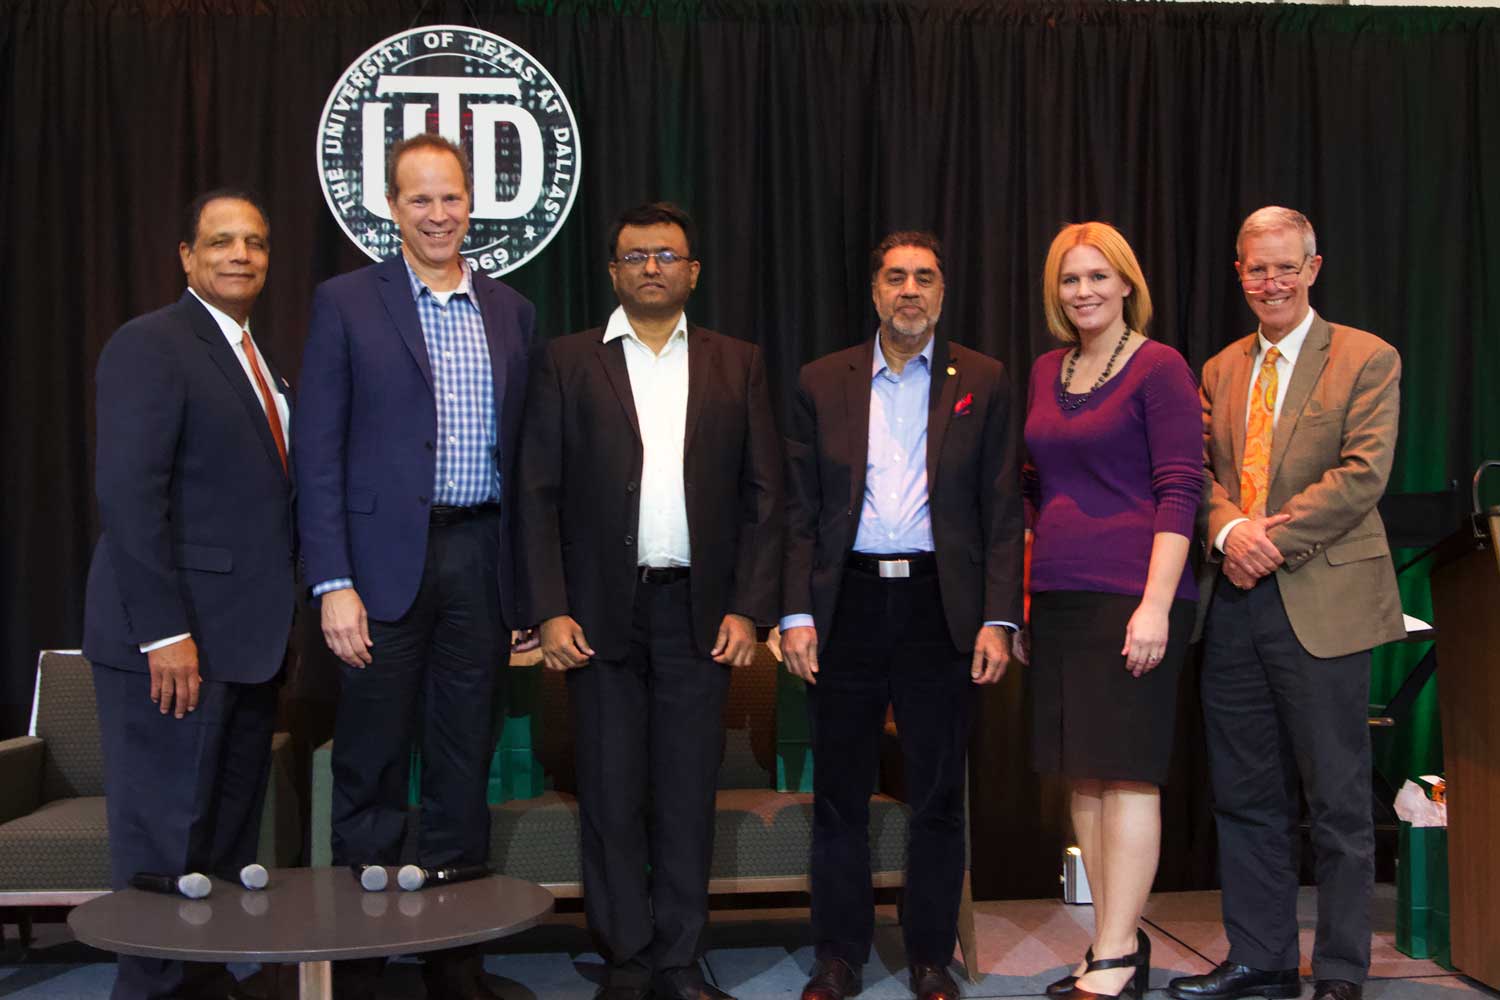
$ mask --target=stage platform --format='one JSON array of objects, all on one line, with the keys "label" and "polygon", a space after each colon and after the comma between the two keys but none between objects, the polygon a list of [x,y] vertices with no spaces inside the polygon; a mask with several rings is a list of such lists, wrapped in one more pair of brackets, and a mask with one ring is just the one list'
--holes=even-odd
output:
[{"label": "stage platform", "polygon": [[[1051,900],[979,903],[976,918],[983,976],[978,984],[964,984],[966,997],[1034,997],[1089,945],[1092,910]],[[814,959],[805,909],[719,911],[714,918],[706,964],[711,979],[740,1000],[795,999]],[[542,926],[496,944],[485,960],[491,984],[507,1000],[590,1000],[605,970],[577,914],[562,914]],[[9,1000],[103,1000],[115,977],[111,957],[73,941],[64,923],[37,924],[33,950],[20,962],[12,949],[0,966],[0,996]],[[1208,971],[1226,951],[1217,892],[1159,894],[1151,901],[1146,926],[1153,943],[1153,1000],[1166,1000],[1160,989],[1173,976]],[[1366,1000],[1462,1000],[1500,995],[1431,962],[1411,959],[1394,950],[1394,886],[1377,885],[1371,979],[1365,990]],[[878,915],[875,953],[865,971],[864,1000],[899,1000],[910,997],[894,907],[882,907]],[[393,965],[385,978],[382,1000],[420,1000],[423,994],[418,965],[404,960]],[[1305,976],[1314,920],[1312,890],[1304,889],[1299,910]],[[250,968],[235,968],[237,975],[248,975]],[[1312,997],[1310,981],[1302,995]]]}]

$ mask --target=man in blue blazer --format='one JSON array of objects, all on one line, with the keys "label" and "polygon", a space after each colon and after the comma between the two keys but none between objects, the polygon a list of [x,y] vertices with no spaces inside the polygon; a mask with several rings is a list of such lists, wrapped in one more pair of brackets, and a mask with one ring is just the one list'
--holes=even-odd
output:
[{"label": "man in blue blazer", "polygon": [[[324,640],[344,664],[333,752],[332,851],[335,864],[395,864],[405,828],[410,746],[419,738],[423,764],[419,863],[428,867],[484,863],[488,853],[487,774],[493,749],[492,704],[497,672],[508,662],[509,629],[517,625],[510,533],[517,442],[535,309],[514,290],[470,269],[460,254],[472,201],[472,178],[463,151],[437,135],[422,134],[393,146],[388,163],[386,198],[403,240],[400,255],[323,283],[316,291],[302,371],[304,403],[296,420],[299,523],[306,578],[320,602]],[[425,968],[430,998],[482,996],[476,956],[446,954]],[[343,968],[344,994],[373,990],[373,978]]]},{"label": "man in blue blazer", "polygon": [[[189,288],[177,303],[126,323],[110,338],[98,362],[96,489],[102,525],[87,583],[84,651],[93,664],[104,761],[113,886],[122,889],[136,872],[180,874],[192,871],[231,877],[254,859],[276,707],[276,679],[282,667],[295,604],[291,477],[287,463],[288,385],[250,337],[249,314],[265,282],[269,253],[268,224],[258,204],[244,192],[218,190],[189,205],[179,252]],[[227,981],[211,967],[121,955],[114,1000],[222,994]]]}]

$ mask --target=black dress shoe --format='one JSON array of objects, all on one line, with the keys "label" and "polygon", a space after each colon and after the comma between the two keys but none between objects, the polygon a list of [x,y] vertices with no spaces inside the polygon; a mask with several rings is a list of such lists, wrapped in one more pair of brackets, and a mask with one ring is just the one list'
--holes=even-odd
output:
[{"label": "black dress shoe", "polygon": [[428,1000],[497,1000],[498,996],[485,981],[481,956],[472,950],[461,948],[430,953],[421,969]]},{"label": "black dress shoe", "polygon": [[650,988],[646,986],[633,986],[613,985],[605,984],[595,994],[593,1000],[648,1000],[652,995]]},{"label": "black dress shoe", "polygon": [[730,995],[704,981],[701,971],[695,966],[658,971],[650,995],[657,1000],[735,1000]]},{"label": "black dress shoe", "polygon": [[1136,937],[1136,952],[1115,958],[1089,959],[1085,973],[1124,968],[1134,968],[1134,974],[1116,994],[1100,994],[1083,988],[1076,983],[1072,988],[1058,996],[1058,1000],[1118,1000],[1125,997],[1142,1000],[1149,989],[1150,956],[1151,950],[1150,940],[1143,931],[1138,929]]},{"label": "black dress shoe", "polygon": [[1317,980],[1315,984],[1314,1000],[1362,1000],[1362,984],[1344,980],[1330,979],[1328,980]]},{"label": "black dress shoe", "polygon": [[[1070,974],[1050,983],[1045,989],[1046,995],[1050,997],[1059,997],[1072,989],[1077,982],[1078,976]],[[1093,959],[1093,952],[1091,947],[1086,950],[1084,961],[1086,963]]]},{"label": "black dress shoe", "polygon": [[859,975],[847,962],[837,958],[823,958],[816,961],[810,979],[801,992],[801,1000],[843,1000],[847,997],[857,996],[862,990],[862,983]]},{"label": "black dress shoe", "polygon": [[1260,996],[1276,1000],[1293,1000],[1300,996],[1302,986],[1297,969],[1271,970],[1259,970],[1226,961],[1206,975],[1182,977],[1171,980],[1167,988],[1168,994],[1178,1000],[1232,1000],[1239,997]]},{"label": "black dress shoe", "polygon": [[958,986],[945,967],[923,963],[914,963],[910,971],[910,980],[911,990],[919,1000],[958,1000],[962,995]]}]

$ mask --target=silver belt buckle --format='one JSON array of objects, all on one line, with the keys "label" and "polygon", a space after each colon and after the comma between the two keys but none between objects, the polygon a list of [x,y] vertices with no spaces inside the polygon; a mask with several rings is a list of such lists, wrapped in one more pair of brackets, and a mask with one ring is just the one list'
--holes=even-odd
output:
[{"label": "silver belt buckle", "polygon": [[879,577],[886,579],[910,577],[910,561],[905,559],[897,559],[895,560],[879,560]]}]

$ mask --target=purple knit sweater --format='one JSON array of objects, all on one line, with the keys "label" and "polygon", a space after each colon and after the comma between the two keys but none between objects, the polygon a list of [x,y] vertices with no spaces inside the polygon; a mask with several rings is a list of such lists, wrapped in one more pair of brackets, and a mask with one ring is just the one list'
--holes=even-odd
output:
[{"label": "purple knit sweater", "polygon": [[[1122,369],[1077,410],[1063,411],[1057,400],[1064,349],[1040,356],[1031,370],[1025,440],[1029,455],[1024,487],[1034,518],[1030,590],[1080,590],[1141,596],[1144,590],[1155,532],[1172,532],[1192,538],[1203,485],[1201,405],[1195,378],[1182,356],[1170,346],[1148,340],[1129,358]],[[1198,592],[1190,573],[1184,571],[1175,596],[1195,601]]]}]

